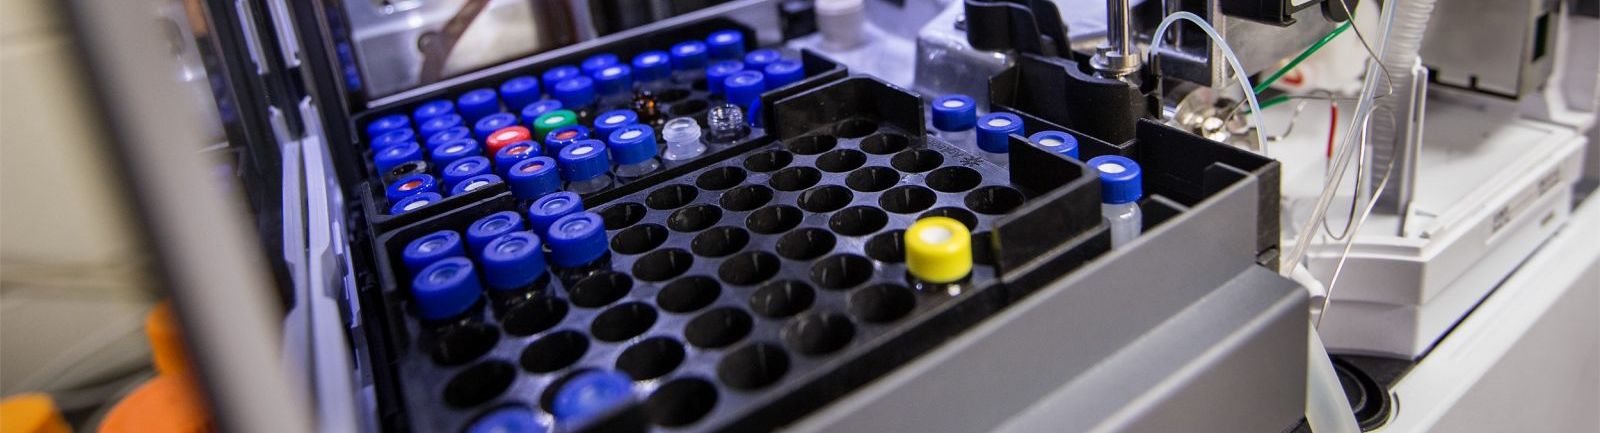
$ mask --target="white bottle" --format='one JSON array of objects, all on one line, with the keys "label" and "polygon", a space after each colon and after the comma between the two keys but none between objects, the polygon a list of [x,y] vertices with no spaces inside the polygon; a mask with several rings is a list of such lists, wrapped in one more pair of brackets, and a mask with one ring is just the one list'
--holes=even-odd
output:
[{"label": "white bottle", "polygon": [[1129,158],[1113,155],[1106,155],[1090,159],[1086,164],[1098,172],[1101,183],[1102,199],[1102,215],[1107,221],[1111,236],[1111,247],[1115,249],[1128,244],[1140,235],[1142,228],[1142,213],[1137,201],[1142,197],[1142,172],[1138,164]]}]

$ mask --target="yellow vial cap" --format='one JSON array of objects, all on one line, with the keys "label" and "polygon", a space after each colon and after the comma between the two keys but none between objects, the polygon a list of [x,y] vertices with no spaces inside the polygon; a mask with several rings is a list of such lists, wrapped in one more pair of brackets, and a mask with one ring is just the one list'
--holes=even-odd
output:
[{"label": "yellow vial cap", "polygon": [[45,394],[31,393],[7,397],[0,401],[0,433],[71,433],[71,429],[60,414],[52,399]]},{"label": "yellow vial cap", "polygon": [[964,224],[957,220],[946,217],[929,217],[917,221],[908,228],[905,233],[906,265],[911,275],[918,280],[933,283],[945,283],[954,282],[966,277],[971,271],[973,263],[970,232]]}]

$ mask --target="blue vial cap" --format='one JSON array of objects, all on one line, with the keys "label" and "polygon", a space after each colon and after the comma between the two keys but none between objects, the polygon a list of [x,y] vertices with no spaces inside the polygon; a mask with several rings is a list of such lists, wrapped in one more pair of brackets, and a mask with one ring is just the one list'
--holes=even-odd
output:
[{"label": "blue vial cap", "polygon": [[727,101],[744,109],[748,113],[759,100],[761,94],[767,89],[764,77],[761,72],[747,70],[738,72],[726,78],[723,85]]},{"label": "blue vial cap", "polygon": [[603,219],[597,214],[590,212],[580,212],[565,216],[551,223],[548,229],[548,235],[544,237],[551,250],[550,261],[558,267],[569,268],[577,267],[594,262],[604,256],[608,247]]},{"label": "blue vial cap", "polygon": [[554,159],[542,156],[521,160],[510,167],[506,173],[506,178],[514,196],[521,200],[533,200],[560,189],[560,179],[556,169],[557,164]]},{"label": "blue vial cap", "polygon": [[521,113],[522,123],[526,125],[531,129],[535,120],[540,116],[549,112],[561,109],[562,105],[560,101],[552,99],[547,99],[528,104],[522,108]]},{"label": "blue vial cap", "polygon": [[748,68],[759,71],[776,61],[781,60],[782,56],[778,51],[770,49],[757,49],[744,55],[743,60]]},{"label": "blue vial cap", "polygon": [[638,123],[638,116],[634,111],[626,109],[620,109],[602,113],[595,118],[594,123],[594,135],[598,137],[607,137],[614,131],[621,127],[633,124]]},{"label": "blue vial cap", "polygon": [[586,139],[562,148],[558,155],[558,167],[563,179],[569,182],[587,180],[604,175],[610,169],[610,162],[607,156],[607,149],[605,144],[598,140]]},{"label": "blue vial cap", "polygon": [[1029,136],[1029,141],[1034,145],[1050,152],[1065,155],[1075,159],[1079,159],[1079,148],[1077,139],[1073,136],[1061,131],[1043,131]]},{"label": "blue vial cap", "polygon": [[418,128],[422,137],[431,137],[438,133],[454,127],[462,126],[463,120],[460,116],[452,113],[433,117],[421,123]]},{"label": "blue vial cap", "polygon": [[745,53],[744,39],[743,34],[736,30],[723,30],[712,33],[707,39],[706,42],[710,58],[715,59],[729,59],[736,60],[741,58]]},{"label": "blue vial cap", "polygon": [[1007,137],[1012,134],[1024,134],[1023,124],[1021,118],[1014,114],[1001,112],[987,114],[978,120],[977,127],[976,140],[979,148],[984,151],[992,153],[1007,153],[1009,144]]},{"label": "blue vial cap", "polygon": [[463,315],[481,299],[482,289],[471,261],[464,257],[452,257],[440,260],[426,267],[414,277],[412,284],[412,292],[417,312],[422,319],[432,321],[440,321]]},{"label": "blue vial cap", "polygon": [[525,75],[512,78],[499,86],[500,95],[504,100],[507,107],[523,107],[540,99],[541,93],[539,81],[531,76]]},{"label": "blue vial cap", "polygon": [[582,199],[578,194],[567,191],[562,191],[541,196],[530,205],[528,211],[528,217],[530,225],[536,233],[547,233],[552,224],[563,217],[583,211]]},{"label": "blue vial cap", "polygon": [[465,179],[458,182],[451,187],[451,196],[461,195],[488,187],[495,184],[502,183],[501,178],[494,174],[484,174]]},{"label": "blue vial cap", "polygon": [[565,382],[555,395],[551,405],[552,413],[561,423],[568,424],[580,423],[608,413],[629,403],[633,398],[631,378],[615,371],[591,371],[580,374]]},{"label": "blue vial cap", "polygon": [[461,95],[457,100],[458,112],[466,121],[475,123],[480,119],[500,111],[498,96],[493,89],[483,88],[469,91]]},{"label": "blue vial cap", "polygon": [[410,119],[402,114],[393,114],[391,115],[383,116],[368,123],[366,129],[369,138],[374,138],[387,132],[398,129],[410,127]]},{"label": "blue vial cap", "polygon": [[459,159],[474,156],[481,156],[482,153],[477,143],[469,139],[463,139],[444,144],[434,148],[430,152],[430,159],[437,166],[447,166]]},{"label": "blue vial cap", "polygon": [[735,60],[725,60],[716,62],[707,67],[705,72],[708,92],[715,94],[722,94],[724,90],[725,79],[743,70],[744,66],[742,62]]},{"label": "blue vial cap", "polygon": [[423,173],[419,173],[402,177],[387,185],[385,189],[385,197],[391,202],[395,202],[414,195],[438,191],[438,186],[434,177],[431,175]]},{"label": "blue vial cap", "polygon": [[466,256],[461,237],[458,233],[452,230],[442,230],[421,236],[408,243],[402,252],[402,260],[407,269],[414,275],[419,273],[426,267],[444,258]]},{"label": "blue vial cap", "polygon": [[513,211],[501,211],[480,218],[473,222],[466,230],[466,242],[472,257],[479,257],[487,244],[494,239],[508,233],[524,230],[524,220],[519,214]]},{"label": "blue vial cap", "polygon": [[671,70],[671,61],[669,55],[662,51],[649,51],[635,56],[631,62],[635,80],[641,82],[649,82],[669,77]]},{"label": "blue vial cap", "polygon": [[441,170],[441,174],[446,188],[451,188],[462,181],[474,177],[491,173],[491,166],[490,162],[486,157],[480,156],[471,156],[458,159],[445,166]]},{"label": "blue vial cap", "polygon": [[1142,195],[1142,171],[1136,162],[1128,158],[1115,155],[1103,155],[1089,160],[1085,164],[1098,172],[1101,183],[1102,201],[1108,204],[1123,204],[1137,201]]},{"label": "blue vial cap", "polygon": [[639,163],[646,161],[656,156],[657,152],[657,142],[653,128],[643,124],[632,124],[617,129],[607,136],[609,150],[616,164],[623,165]]},{"label": "blue vial cap", "polygon": [[484,117],[476,122],[474,126],[474,137],[481,142],[487,140],[490,135],[500,130],[517,124],[517,117],[510,113],[506,113],[500,112]]},{"label": "blue vial cap", "polygon": [[588,139],[590,135],[589,129],[581,125],[574,124],[561,127],[550,131],[545,138],[544,154],[559,154],[560,150],[582,140]]},{"label": "blue vial cap", "polygon": [[479,418],[467,427],[464,433],[548,433],[551,426],[528,409],[514,406],[497,409]]},{"label": "blue vial cap", "polygon": [[932,122],[935,128],[942,131],[963,131],[971,129],[976,126],[977,118],[977,111],[976,102],[969,96],[958,94],[943,95],[932,102]]},{"label": "blue vial cap", "polygon": [[451,101],[447,99],[439,99],[426,102],[418,106],[412,113],[413,120],[419,122],[424,122],[430,118],[446,114],[455,114],[455,104]]},{"label": "blue vial cap", "polygon": [[581,70],[584,74],[592,76],[605,68],[619,64],[619,58],[615,54],[605,53],[590,56],[580,63]]},{"label": "blue vial cap", "polygon": [[426,147],[431,151],[441,145],[464,139],[471,140],[471,130],[464,126],[459,126],[446,129],[429,136],[426,143]]},{"label": "blue vial cap", "polygon": [[553,92],[554,98],[560,101],[563,107],[574,108],[587,106],[593,103],[595,97],[594,80],[586,76],[577,76],[557,83]]},{"label": "blue vial cap", "polygon": [[606,67],[598,71],[592,75],[595,82],[596,91],[602,95],[613,95],[626,93],[630,93],[632,89],[632,72],[630,66],[618,64]]},{"label": "blue vial cap", "polygon": [[669,55],[673,71],[687,71],[701,69],[705,68],[708,61],[707,46],[703,43],[699,41],[686,41],[674,45],[670,48]]},{"label": "blue vial cap", "polygon": [[413,211],[425,207],[430,204],[443,200],[442,196],[434,192],[426,192],[406,197],[394,203],[389,210],[389,215],[398,215]]},{"label": "blue vial cap", "polygon": [[567,65],[555,67],[545,71],[541,76],[546,93],[553,93],[556,85],[564,80],[582,75],[581,70],[575,66]]},{"label": "blue vial cap", "polygon": [[484,270],[484,278],[489,290],[515,290],[529,286],[545,273],[545,262],[540,239],[531,232],[519,231],[502,235],[489,242],[481,253],[481,260]]},{"label": "blue vial cap", "polygon": [[494,156],[494,167],[496,173],[503,174],[508,171],[510,167],[523,160],[532,158],[540,155],[540,150],[537,144],[531,141],[523,141],[510,144],[500,149]]},{"label": "blue vial cap", "polygon": [[379,150],[373,154],[373,160],[377,170],[380,173],[386,172],[395,167],[408,162],[415,161],[419,161],[423,159],[422,151],[420,146],[414,142],[406,142],[389,146]]},{"label": "blue vial cap", "polygon": [[798,82],[804,78],[804,72],[803,65],[800,61],[786,59],[776,61],[763,68],[767,82],[768,89],[774,89]]},{"label": "blue vial cap", "polygon": [[391,130],[375,137],[370,142],[370,147],[375,150],[384,148],[398,144],[416,141],[415,133],[409,128]]}]

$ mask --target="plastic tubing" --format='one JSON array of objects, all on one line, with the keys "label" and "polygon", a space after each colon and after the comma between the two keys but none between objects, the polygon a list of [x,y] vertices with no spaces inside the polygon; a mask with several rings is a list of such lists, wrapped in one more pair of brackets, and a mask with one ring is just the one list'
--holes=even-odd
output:
[{"label": "plastic tubing", "polygon": [[[1252,87],[1248,81],[1248,75],[1235,53],[1222,37],[1207,23],[1200,17],[1192,13],[1180,11],[1169,15],[1160,23],[1152,37],[1153,43],[1146,56],[1153,55],[1157,49],[1165,43],[1163,36],[1167,29],[1178,20],[1186,20],[1195,24],[1203,30],[1215,44],[1221,47],[1224,55],[1233,69],[1235,78],[1239,83],[1251,110],[1251,122],[1257,130],[1256,138],[1258,150],[1265,156],[1268,152],[1260,119],[1260,107]],[[1146,64],[1150,64],[1150,59],[1146,58]]]},{"label": "plastic tubing", "polygon": [[1319,336],[1314,327],[1308,327],[1308,341],[1306,415],[1308,424],[1318,433],[1358,433],[1362,431],[1355,418],[1343,389]]}]

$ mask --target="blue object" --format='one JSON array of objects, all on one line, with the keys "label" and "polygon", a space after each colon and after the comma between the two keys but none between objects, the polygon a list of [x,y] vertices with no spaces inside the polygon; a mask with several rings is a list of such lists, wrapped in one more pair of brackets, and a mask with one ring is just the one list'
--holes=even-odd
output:
[{"label": "blue object", "polygon": [[764,67],[763,70],[767,83],[768,89],[774,89],[798,82],[804,78],[804,73],[803,64],[799,61],[795,60],[783,59],[774,62]]},{"label": "blue object", "polygon": [[452,113],[433,117],[421,123],[418,129],[421,137],[431,137],[438,133],[455,127],[462,126],[463,120],[460,116]]},{"label": "blue object", "polygon": [[635,56],[631,62],[634,78],[638,82],[645,83],[667,78],[671,72],[671,61],[669,55],[662,51],[649,51]]},{"label": "blue object", "polygon": [[586,139],[564,147],[560,151],[557,158],[559,171],[563,179],[569,182],[573,182],[591,179],[604,175],[609,171],[610,165],[605,144],[598,140]]},{"label": "blue object", "polygon": [[545,142],[544,154],[558,154],[563,149],[579,141],[584,140],[589,138],[590,133],[589,129],[581,125],[574,124],[561,127],[551,131],[545,138]]},{"label": "blue object", "polygon": [[605,53],[590,56],[580,63],[581,70],[583,74],[592,76],[605,68],[619,64],[619,58],[615,54]]},{"label": "blue object", "polygon": [[712,94],[722,94],[724,90],[725,79],[743,70],[744,66],[742,62],[735,60],[725,60],[716,62],[707,67],[705,72],[708,92]]},{"label": "blue object", "polygon": [[631,93],[633,84],[632,71],[629,66],[617,64],[603,68],[592,75],[594,80],[597,93],[603,96]]},{"label": "blue object", "polygon": [[550,431],[550,426],[530,410],[525,408],[513,406],[497,409],[480,417],[467,427],[464,433],[546,433]]},{"label": "blue object", "polygon": [[1043,131],[1029,136],[1029,142],[1036,146],[1051,152],[1068,156],[1074,159],[1079,159],[1079,147],[1077,139],[1070,134],[1060,131]]},{"label": "blue object", "polygon": [[969,96],[958,94],[943,95],[932,102],[932,122],[935,128],[942,131],[963,131],[971,129],[977,125],[977,111],[976,102]]},{"label": "blue object", "polygon": [[489,242],[481,253],[481,262],[483,266],[486,285],[492,290],[517,290],[531,285],[545,273],[545,262],[540,239],[531,232],[519,231],[500,236]]},{"label": "blue object", "polygon": [[460,140],[471,140],[471,130],[464,126],[452,127],[429,136],[426,143],[426,148],[430,151],[444,144]]},{"label": "blue object", "polygon": [[474,138],[481,142],[486,142],[491,135],[500,130],[508,127],[517,125],[517,116],[510,113],[501,112],[484,117],[476,122],[474,126]]},{"label": "blue object", "polygon": [[406,142],[389,146],[379,150],[373,154],[373,160],[378,173],[382,173],[386,172],[395,167],[408,162],[415,161],[421,161],[424,157],[420,146],[414,142]]},{"label": "blue object", "polygon": [[451,188],[462,181],[474,177],[491,173],[491,166],[490,162],[486,157],[480,156],[472,156],[458,159],[445,166],[441,170],[441,175],[443,179],[445,188]]},{"label": "blue object", "polygon": [[541,96],[540,82],[532,76],[525,75],[512,78],[501,84],[499,88],[500,95],[507,107],[524,107],[539,100]]},{"label": "blue object", "polygon": [[540,77],[543,82],[544,89],[546,93],[553,93],[555,87],[558,83],[567,79],[582,75],[581,70],[575,66],[567,65],[555,67],[545,71]]},{"label": "blue object", "polygon": [[983,116],[977,123],[977,130],[976,139],[978,147],[985,152],[996,153],[1007,153],[1009,144],[1007,137],[1012,134],[1025,135],[1022,121],[1020,117],[1011,113],[997,112]]},{"label": "blue object", "polygon": [[566,268],[574,268],[589,264],[603,257],[607,250],[607,242],[603,219],[597,214],[590,212],[580,212],[564,216],[549,225],[548,234],[544,238],[551,251],[550,260],[556,266]]},{"label": "blue object", "polygon": [[442,196],[434,192],[427,192],[410,196],[393,203],[389,210],[389,215],[398,215],[420,209],[430,204],[443,200]]},{"label": "blue object", "polygon": [[366,129],[369,138],[374,138],[387,132],[398,129],[409,127],[411,123],[409,118],[402,114],[392,114],[375,119],[367,124]]},{"label": "blue object", "polygon": [[420,123],[437,116],[448,114],[455,114],[455,104],[451,101],[447,99],[439,99],[429,101],[420,105],[413,111],[412,116],[413,120]]},{"label": "blue object", "polygon": [[[541,196],[529,206],[528,215],[529,223],[535,233],[547,234],[552,224],[563,217],[583,211],[581,198],[578,194],[567,191],[563,191]],[[540,237],[548,240],[548,235]]]},{"label": "blue object", "polygon": [[471,261],[464,257],[453,257],[440,260],[426,267],[412,281],[412,292],[417,312],[422,319],[430,321],[442,321],[463,315],[478,302],[482,294],[482,289]]},{"label": "blue object", "polygon": [[699,41],[686,41],[674,45],[670,48],[669,55],[673,71],[691,71],[705,68],[708,61],[707,46],[703,43]]},{"label": "blue object", "polygon": [[736,30],[722,30],[713,33],[708,37],[706,43],[710,59],[723,60],[737,60],[743,57],[745,53],[744,39],[743,34]]},{"label": "blue object", "polygon": [[546,99],[529,104],[523,107],[521,111],[521,115],[522,123],[532,129],[534,121],[540,116],[549,112],[561,109],[562,105],[560,101],[552,99]]},{"label": "blue object", "polygon": [[459,114],[468,122],[475,123],[480,119],[500,111],[499,98],[493,89],[482,88],[469,91],[461,95],[457,100]]},{"label": "blue object", "polygon": [[1089,160],[1085,164],[1098,172],[1101,183],[1102,202],[1109,204],[1121,204],[1137,201],[1142,195],[1142,171],[1138,163],[1126,157],[1115,155],[1103,155]]},{"label": "blue object", "polygon": [[556,169],[557,164],[554,159],[542,156],[522,160],[511,166],[505,174],[510,188],[515,197],[522,200],[533,200],[560,189],[560,179]]},{"label": "blue object", "polygon": [[466,230],[466,243],[472,257],[481,257],[484,247],[491,241],[507,233],[524,230],[524,222],[522,217],[514,211],[501,211],[483,217],[473,222]]},{"label": "blue object", "polygon": [[408,243],[402,252],[402,260],[408,270],[414,275],[419,273],[428,266],[444,258],[466,256],[461,237],[458,233],[452,230],[442,230],[421,236]]},{"label": "blue object", "polygon": [[462,195],[474,191],[485,188],[498,183],[502,183],[502,179],[498,176],[494,174],[483,174],[462,180],[453,185],[450,190],[450,196]]},{"label": "blue object", "polygon": [[761,72],[747,70],[738,72],[726,78],[723,85],[727,101],[740,107],[747,113],[751,113],[761,95],[766,89],[765,79]]},{"label": "blue object", "polygon": [[389,184],[385,189],[385,197],[391,202],[395,202],[411,196],[424,193],[437,192],[438,188],[435,178],[431,175],[423,173],[418,173],[402,177]]},{"label": "blue object", "polygon": [[656,156],[657,152],[657,142],[653,128],[644,124],[632,124],[617,129],[607,136],[610,153],[616,164],[622,165],[633,164],[645,161]]},{"label": "blue object", "polygon": [[524,160],[536,157],[540,155],[540,151],[538,145],[531,141],[522,141],[505,146],[495,153],[494,158],[494,169],[496,173],[504,175],[515,164]]},{"label": "blue object", "polygon": [[594,101],[595,95],[594,80],[587,76],[576,76],[557,83],[552,93],[555,99],[559,100],[564,108],[576,109],[591,105]]},{"label": "blue object", "polygon": [[551,403],[552,414],[564,425],[576,424],[603,415],[627,404],[633,399],[632,382],[629,377],[617,372],[607,370],[585,372],[565,382],[555,395]]},{"label": "blue object", "polygon": [[594,123],[594,132],[596,137],[609,137],[611,133],[621,127],[633,124],[638,123],[638,116],[634,111],[626,109],[620,109],[602,113],[595,118]]},{"label": "blue object", "polygon": [[470,139],[463,139],[444,144],[434,148],[430,152],[430,160],[437,166],[446,166],[459,159],[474,156],[480,156],[482,153],[478,144]]},{"label": "blue object", "polygon": [[370,142],[370,147],[374,150],[381,149],[398,144],[416,141],[415,133],[409,128],[391,130],[375,137]]},{"label": "blue object", "polygon": [[767,66],[783,58],[778,51],[770,49],[758,49],[745,54],[743,58],[744,62],[749,69],[761,71]]}]

